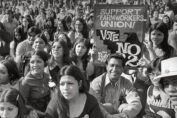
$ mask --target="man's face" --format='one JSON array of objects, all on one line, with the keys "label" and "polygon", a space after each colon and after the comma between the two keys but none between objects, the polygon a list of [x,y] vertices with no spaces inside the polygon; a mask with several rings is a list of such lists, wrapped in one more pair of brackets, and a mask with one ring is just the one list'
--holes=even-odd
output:
[{"label": "man's face", "polygon": [[177,75],[175,76],[167,77],[162,79],[162,83],[164,88],[165,93],[167,93],[170,97],[171,100],[173,104],[175,104],[176,107],[177,105]]},{"label": "man's face", "polygon": [[122,60],[114,58],[111,58],[108,62],[107,67],[106,65],[107,73],[108,75],[110,80],[117,81],[119,78],[123,71]]}]

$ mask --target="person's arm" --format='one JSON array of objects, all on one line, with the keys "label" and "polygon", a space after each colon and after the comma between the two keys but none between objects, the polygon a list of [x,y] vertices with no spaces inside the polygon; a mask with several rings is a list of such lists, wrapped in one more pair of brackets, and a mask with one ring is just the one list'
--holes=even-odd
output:
[{"label": "person's arm", "polygon": [[57,96],[56,95],[58,94],[54,93],[54,95],[50,101],[46,109],[45,113],[45,117],[43,118],[58,118],[59,116],[58,117],[57,106]]},{"label": "person's arm", "polygon": [[101,102],[101,83],[102,77],[98,76],[100,77],[94,79],[90,84],[90,88],[89,93],[95,97],[96,97],[97,101]]},{"label": "person's arm", "polygon": [[26,104],[28,101],[28,100],[30,93],[30,87],[29,83],[25,77],[20,83],[19,88],[19,90],[25,101]]},{"label": "person's arm", "polygon": [[16,56],[20,56],[24,54],[26,46],[22,44],[24,43],[22,42],[18,44],[16,50]]},{"label": "person's arm", "polygon": [[10,57],[11,55],[14,59],[15,57],[15,42],[13,41],[11,42],[10,43]]},{"label": "person's arm", "polygon": [[148,52],[149,52],[149,56],[151,61],[155,59],[157,56],[154,50],[152,44],[153,46],[152,42],[148,41],[144,41],[143,43],[144,43],[146,47]]},{"label": "person's arm", "polygon": [[29,81],[25,80],[25,78],[24,78],[21,83],[19,89],[21,94],[25,100],[26,106],[27,109],[30,110],[35,110],[37,112],[38,116],[44,116],[45,114],[45,113],[38,110],[34,108],[30,105],[28,105],[28,99],[30,95],[30,93],[31,89],[30,91],[31,88],[29,84]]},{"label": "person's arm", "polygon": [[123,88],[120,89],[122,89],[122,93],[126,96],[125,97],[127,103],[123,104],[121,104],[119,108],[118,107],[118,111],[121,113],[125,113],[123,114],[127,115],[128,118],[134,118],[140,111],[142,107],[142,106],[139,95],[138,94],[136,91],[136,90],[133,85],[130,81],[124,78],[121,79],[123,79],[121,84]]}]

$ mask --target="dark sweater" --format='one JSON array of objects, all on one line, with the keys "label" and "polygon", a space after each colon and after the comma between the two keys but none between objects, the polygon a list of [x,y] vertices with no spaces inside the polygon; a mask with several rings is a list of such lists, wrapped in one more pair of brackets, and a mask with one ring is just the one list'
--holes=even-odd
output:
[{"label": "dark sweater", "polygon": [[[103,116],[99,107],[99,105],[96,99],[96,98],[91,95],[87,93],[86,94],[87,98],[86,103],[84,107],[83,111],[78,118],[80,118],[84,117],[84,115],[88,114],[89,116],[89,118],[103,118]],[[46,111],[46,115],[45,118],[59,118],[57,110],[57,100],[56,98],[58,97],[53,97],[53,98],[50,102],[48,106]]]},{"label": "dark sweater", "polygon": [[24,98],[28,106],[29,105],[33,107],[33,108],[38,110],[42,112],[45,112],[47,106],[50,99],[50,90],[48,84],[49,78],[47,74],[45,72],[44,74],[44,78],[40,79],[35,78],[30,72],[24,77],[24,78],[21,83],[20,86],[20,92]]}]

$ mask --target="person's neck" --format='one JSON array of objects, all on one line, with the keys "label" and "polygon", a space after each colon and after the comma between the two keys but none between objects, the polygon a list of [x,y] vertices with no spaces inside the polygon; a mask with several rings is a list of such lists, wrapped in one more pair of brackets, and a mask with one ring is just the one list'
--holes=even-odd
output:
[{"label": "person's neck", "polygon": [[82,61],[82,57],[80,56],[79,55],[77,59],[79,60],[77,61]]},{"label": "person's neck", "polygon": [[153,44],[153,49],[161,48],[160,47],[160,46],[156,44]]},{"label": "person's neck", "polygon": [[79,101],[82,94],[81,93],[77,93],[79,94],[75,95],[75,97],[69,100],[69,104],[73,104],[78,102]]},{"label": "person's neck", "polygon": [[63,58],[61,57],[58,57],[54,58],[55,61],[60,68],[63,64]]},{"label": "person's neck", "polygon": [[115,84],[120,78],[120,76],[118,76],[114,78],[109,78],[110,82],[110,83]]}]

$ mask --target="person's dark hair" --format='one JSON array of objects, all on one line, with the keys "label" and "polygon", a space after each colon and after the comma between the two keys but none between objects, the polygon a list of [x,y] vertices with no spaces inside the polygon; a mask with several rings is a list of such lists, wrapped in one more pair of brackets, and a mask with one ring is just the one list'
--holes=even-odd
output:
[{"label": "person's dark hair", "polygon": [[[49,41],[53,41],[53,31],[51,32],[51,30],[50,29],[44,29],[41,34],[43,34],[45,37],[48,38],[45,36],[45,32],[47,32],[49,34]],[[48,40],[48,39],[47,39]]]},{"label": "person's dark hair", "polygon": [[86,69],[88,60],[89,57],[88,52],[92,45],[91,45],[90,41],[84,38],[80,38],[82,39],[77,39],[77,40],[74,45],[72,49],[71,50],[70,54],[71,60],[75,62],[76,63],[79,61],[77,60],[78,58],[75,52],[76,46],[80,43],[84,43],[85,47],[86,45],[87,50],[81,59],[82,59],[84,70]]},{"label": "person's dark hair", "polygon": [[27,15],[22,19],[26,19],[27,20],[29,24],[28,25],[29,28],[33,26],[34,24],[31,17],[29,16],[31,15]]},{"label": "person's dark hair", "polygon": [[[47,18],[46,21],[46,23],[44,25],[44,29],[49,29],[53,28],[54,30],[54,26],[55,22],[54,24],[54,19],[50,17],[51,18]],[[51,26],[49,26],[48,22],[51,22]]]},{"label": "person's dark hair", "polygon": [[162,19],[162,21],[164,24],[163,20],[165,17],[169,19],[169,22],[167,23],[165,23],[168,29],[169,30],[170,30],[172,26],[172,22],[171,18],[167,15],[164,15]]},{"label": "person's dark hair", "polygon": [[[69,49],[73,48],[72,47],[72,44],[70,39],[66,33],[61,33],[59,34],[57,39],[59,40],[57,41],[61,40],[65,41]],[[60,35],[64,35],[66,39],[66,41],[63,39],[59,38]]]},{"label": "person's dark hair", "polygon": [[13,15],[13,11],[9,9],[6,11],[6,14],[10,14]]},{"label": "person's dark hair", "polygon": [[20,75],[16,64],[14,60],[9,58],[7,59],[5,59],[0,62],[1,63],[6,67],[8,72],[10,84],[12,84],[12,83],[20,78]]},{"label": "person's dark hair", "polygon": [[121,54],[117,53],[112,53],[114,54],[110,54],[108,57],[106,61],[106,66],[110,60],[111,59],[113,58],[118,59],[122,61],[122,67],[125,67],[125,61],[123,60],[125,60],[123,56]]},{"label": "person's dark hair", "polygon": [[[15,47],[16,47],[18,43],[22,41],[22,35],[23,35],[20,28],[18,26],[16,29],[15,27],[14,33],[14,37]],[[16,39],[15,34],[15,33],[19,34],[21,38],[21,40]]]},{"label": "person's dark hair", "polygon": [[81,86],[79,87],[79,91],[80,93],[84,93],[87,92],[87,87],[84,83],[86,82],[84,82],[86,79],[82,72],[81,71],[77,66],[73,65],[67,65],[63,67],[62,67],[59,74],[58,81],[59,82],[60,82],[60,78],[63,76],[68,75],[74,77],[77,81],[79,85],[80,80],[81,82]]},{"label": "person's dark hair", "polygon": [[5,27],[4,27],[3,23],[0,22],[0,30],[6,31]]},{"label": "person's dark hair", "polygon": [[35,55],[39,56],[44,62],[45,66],[47,66],[47,63],[49,55],[44,51],[35,51],[32,56]]},{"label": "person's dark hair", "polygon": [[66,23],[72,23],[72,17],[68,15],[69,16],[65,16],[64,21],[65,19]]},{"label": "person's dark hair", "polygon": [[[85,77],[81,71],[77,66],[72,65],[69,65],[62,67],[58,75],[58,83],[59,83],[62,76],[68,75],[74,77],[78,82],[79,84],[81,80],[81,82],[82,82],[80,87],[79,90],[80,93],[83,93],[87,91],[87,86],[85,86],[84,81],[85,81]],[[68,101],[63,97],[59,88],[60,84],[58,84],[57,90],[52,99],[54,99],[56,102],[58,109],[57,116],[60,118],[69,118],[69,108]]]},{"label": "person's dark hair", "polygon": [[64,31],[67,32],[69,31],[68,26],[67,28],[66,21],[63,19],[58,19],[57,25],[59,21],[60,22],[61,22],[63,26]]},{"label": "person's dark hair", "polygon": [[39,34],[41,32],[40,29],[36,28],[38,27],[32,26],[34,27],[29,28],[27,34],[30,35],[34,34],[35,35]]},{"label": "person's dark hair", "polygon": [[88,27],[84,19],[80,18],[78,18],[75,20],[74,27],[74,31],[75,29],[75,24],[78,20],[79,21],[83,24],[83,28],[81,32],[81,34],[82,34],[84,38],[88,39],[89,35]]},{"label": "person's dark hair", "polygon": [[162,42],[159,46],[165,53],[164,58],[166,58],[170,57],[171,54],[173,49],[168,43],[168,29],[166,25],[167,24],[165,24],[161,22],[160,23],[156,23],[150,27],[149,32],[149,39],[152,43],[151,38],[151,32],[155,30],[157,30],[163,33],[164,34],[164,38]]},{"label": "person's dark hair", "polygon": [[36,35],[35,40],[38,38],[40,38],[46,43],[44,44],[48,44],[48,41],[46,37],[43,33]]},{"label": "person's dark hair", "polygon": [[17,89],[13,88],[8,88],[10,89],[5,89],[2,93],[0,97],[0,102],[8,102],[12,104],[18,108],[18,113],[17,118],[24,118],[26,111],[25,105],[25,101],[20,93]]}]

